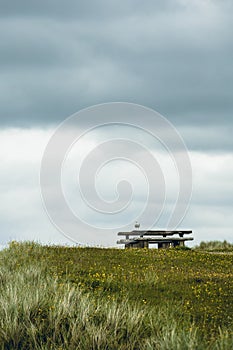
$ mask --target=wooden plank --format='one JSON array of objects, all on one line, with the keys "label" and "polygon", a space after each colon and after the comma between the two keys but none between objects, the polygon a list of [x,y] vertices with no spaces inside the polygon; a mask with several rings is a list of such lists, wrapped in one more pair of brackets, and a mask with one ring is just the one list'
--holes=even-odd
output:
[{"label": "wooden plank", "polygon": [[126,244],[125,245],[126,248],[149,248],[149,242],[147,241],[135,241],[137,242],[133,241],[133,242],[131,241],[130,243]]},{"label": "wooden plank", "polygon": [[127,244],[140,242],[157,243],[165,243],[182,242],[189,241],[193,240],[193,237],[182,238],[178,237],[176,238],[173,237],[165,239],[161,238],[147,237],[146,238],[136,237],[137,238],[126,239],[122,239],[118,241],[117,240],[117,244]]},{"label": "wooden plank", "polygon": [[126,237],[132,236],[136,236],[134,235],[141,236],[164,236],[162,237],[171,236],[177,234],[181,237],[183,237],[184,234],[190,234],[193,232],[190,230],[169,231],[161,230],[143,230],[145,231],[139,230],[133,230],[135,231],[127,232],[118,232],[118,236],[128,236]]}]

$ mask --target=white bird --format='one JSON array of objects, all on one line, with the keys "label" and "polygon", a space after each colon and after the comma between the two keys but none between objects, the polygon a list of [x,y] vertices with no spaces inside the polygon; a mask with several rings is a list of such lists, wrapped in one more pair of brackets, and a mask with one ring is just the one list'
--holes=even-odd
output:
[{"label": "white bird", "polygon": [[136,221],[134,226],[135,226],[136,229],[139,229],[140,227],[140,223]]}]

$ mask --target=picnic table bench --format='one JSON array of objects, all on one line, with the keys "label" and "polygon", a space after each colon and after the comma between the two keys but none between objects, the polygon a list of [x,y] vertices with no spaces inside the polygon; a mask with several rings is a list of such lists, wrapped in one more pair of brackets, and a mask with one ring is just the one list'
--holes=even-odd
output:
[{"label": "picnic table bench", "polygon": [[[193,232],[190,230],[178,230],[174,231],[158,230],[134,230],[130,232],[119,232],[117,236],[125,236],[125,238],[117,241],[117,244],[124,244],[126,248],[148,248],[150,244],[158,244],[158,249],[163,248],[167,248],[179,246],[185,246],[185,241],[189,241],[193,240],[193,237],[184,237],[184,235],[188,235]],[[131,239],[130,236],[134,236]]]}]

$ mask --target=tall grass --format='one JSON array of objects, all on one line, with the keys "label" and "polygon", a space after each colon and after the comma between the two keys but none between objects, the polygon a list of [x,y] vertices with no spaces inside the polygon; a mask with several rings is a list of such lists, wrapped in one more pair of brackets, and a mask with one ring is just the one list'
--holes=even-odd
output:
[{"label": "tall grass", "polygon": [[[92,291],[82,288],[78,285],[54,276],[50,271],[47,261],[40,258],[46,249],[38,245],[28,243],[24,245],[16,245],[0,253],[0,349],[65,349],[69,350],[76,349],[159,349],[163,350],[204,349],[223,350],[232,349],[233,339],[232,332],[221,329],[211,340],[204,337],[203,333],[191,322],[189,317],[181,315],[179,311],[180,305],[174,305],[171,300],[156,307],[135,301],[135,303],[129,302],[127,293],[118,297],[114,294],[104,293],[96,294]],[[153,271],[148,271],[139,283],[148,283],[153,289],[158,277],[154,278]],[[31,259],[33,253],[38,255],[38,259]],[[27,264],[22,263],[26,260]]]},{"label": "tall grass", "polygon": [[[10,271],[5,267],[1,267],[0,330],[0,342],[2,349],[48,349],[57,347],[63,349],[124,349],[151,348],[156,344],[162,348],[162,344],[167,343],[179,344],[184,334],[178,330],[173,314],[171,318],[169,309],[163,310],[154,317],[151,312],[131,306],[127,303],[127,299],[120,301],[102,299],[96,300],[92,295],[83,293],[80,289],[69,284],[59,284],[57,280],[50,277],[38,266],[29,266],[28,268],[16,271]],[[190,342],[192,338],[188,332],[186,342]]]},{"label": "tall grass", "polygon": [[195,249],[205,251],[221,251],[225,252],[232,251],[233,253],[233,244],[230,243],[225,240],[223,241],[205,241],[207,242],[202,241]]}]

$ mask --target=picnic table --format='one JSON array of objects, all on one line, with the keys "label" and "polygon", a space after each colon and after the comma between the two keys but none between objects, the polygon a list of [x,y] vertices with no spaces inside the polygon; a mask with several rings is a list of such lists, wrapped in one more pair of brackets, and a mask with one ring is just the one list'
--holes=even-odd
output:
[{"label": "picnic table", "polygon": [[130,232],[118,232],[118,236],[125,236],[125,238],[117,241],[117,244],[124,244],[126,248],[149,248],[149,244],[158,244],[158,249],[163,248],[167,248],[181,246],[185,246],[185,241],[189,241],[193,240],[193,237],[189,237],[185,236],[190,234],[193,232],[190,230],[177,230],[173,231],[159,230],[134,230]]}]

